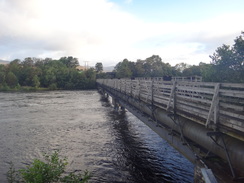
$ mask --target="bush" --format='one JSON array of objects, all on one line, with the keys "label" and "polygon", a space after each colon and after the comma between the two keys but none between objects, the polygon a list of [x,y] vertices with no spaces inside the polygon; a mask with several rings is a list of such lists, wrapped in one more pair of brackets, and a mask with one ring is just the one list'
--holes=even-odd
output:
[{"label": "bush", "polygon": [[45,159],[45,162],[41,161],[42,160],[35,159],[32,164],[26,167],[26,169],[21,169],[17,171],[16,172],[14,168],[12,163],[9,170],[7,173],[7,178],[9,183],[17,183],[21,182],[28,183],[56,183],[60,182],[79,183],[87,183],[91,176],[90,175],[86,170],[84,174],[85,175],[71,173],[68,175],[64,176],[65,171],[65,167],[66,167],[68,163],[66,158],[62,159],[59,158],[59,156],[58,152],[55,152],[51,155],[44,155]]},{"label": "bush", "polygon": [[51,83],[53,84],[50,84],[48,88],[50,89],[48,90],[57,90],[57,86],[56,83]]}]

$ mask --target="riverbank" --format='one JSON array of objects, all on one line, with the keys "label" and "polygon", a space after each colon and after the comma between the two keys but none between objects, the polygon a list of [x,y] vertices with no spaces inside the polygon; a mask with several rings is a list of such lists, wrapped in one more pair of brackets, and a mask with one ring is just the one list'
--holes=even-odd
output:
[{"label": "riverbank", "polygon": [[35,87],[25,86],[21,86],[13,88],[7,87],[1,87],[0,85],[0,92],[33,92],[48,91],[63,90],[63,91],[67,90],[71,91],[76,90],[96,90],[95,86],[94,88],[80,89],[66,89],[54,87],[45,88],[43,87]]},{"label": "riverbank", "polygon": [[38,87],[39,88],[35,87],[25,86],[21,86],[13,88],[7,87],[5,86],[1,87],[0,85],[0,92],[28,92],[43,91],[51,91],[55,89],[48,88]]}]

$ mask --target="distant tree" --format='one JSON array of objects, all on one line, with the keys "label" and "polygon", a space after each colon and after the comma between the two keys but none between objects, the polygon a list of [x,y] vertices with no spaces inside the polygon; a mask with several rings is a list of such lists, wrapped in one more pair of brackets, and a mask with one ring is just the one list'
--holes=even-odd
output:
[{"label": "distant tree", "polygon": [[96,73],[94,69],[95,68],[91,68],[85,71],[86,81],[86,89],[94,89],[96,86]]},{"label": "distant tree", "polygon": [[35,62],[40,60],[40,59],[33,57],[28,57],[24,59],[21,64],[24,66],[26,66],[33,67],[35,64]]},{"label": "distant tree", "polygon": [[145,61],[139,59],[139,60],[136,61],[135,66],[135,77],[143,77],[145,74],[144,63]]},{"label": "distant tree", "polygon": [[71,56],[67,57],[61,57],[59,60],[69,68],[77,68],[75,67],[79,66],[79,62],[78,59]]},{"label": "distant tree", "polygon": [[175,65],[174,68],[174,69],[180,73],[183,73],[184,70],[191,67],[192,66],[186,63],[182,62],[180,63]]},{"label": "distant tree", "polygon": [[98,62],[97,64],[96,62],[95,69],[97,73],[101,73],[103,70],[103,64],[100,62]]},{"label": "distant tree", "polygon": [[217,75],[215,67],[213,64],[200,63],[199,65],[201,72],[201,74],[203,81],[208,82],[212,82],[216,81],[216,77]]},{"label": "distant tree", "polygon": [[1,86],[4,82],[5,84],[5,79],[6,73],[5,75],[6,71],[6,67],[4,65],[0,65],[0,84]]},{"label": "distant tree", "polygon": [[14,87],[18,85],[18,79],[13,72],[8,72],[5,79],[6,83],[9,87]]},{"label": "distant tree", "polygon": [[13,72],[14,73],[16,77],[20,78],[21,74],[22,70],[21,72],[22,69],[21,60],[17,59],[14,60],[9,63],[7,70],[8,68],[8,72]]},{"label": "distant tree", "polygon": [[5,82],[5,73],[1,71],[0,72],[0,85],[4,84]]},{"label": "distant tree", "polygon": [[158,77],[163,76],[162,69],[162,60],[158,55],[154,55],[146,59],[144,64],[145,74],[146,77]]},{"label": "distant tree", "polygon": [[191,66],[183,70],[182,74],[184,75],[182,76],[201,76],[201,67],[199,66],[194,65],[192,66]]},{"label": "distant tree", "polygon": [[36,74],[32,79],[32,87],[36,87],[37,88],[40,86],[40,82],[38,77]]},{"label": "distant tree", "polygon": [[114,71],[116,72],[116,77],[119,78],[131,78],[133,74],[131,69],[130,66],[131,65],[129,61],[126,59],[122,60],[124,61],[118,63],[115,67]]},{"label": "distant tree", "polygon": [[91,80],[95,80],[96,78],[96,74],[94,68],[89,68],[89,69],[85,71],[86,78]]},{"label": "distant tree", "polygon": [[215,75],[215,81],[228,82],[244,82],[244,32],[241,32],[243,33],[234,40],[234,44],[232,47],[228,45],[223,44],[222,46],[217,48],[214,54],[209,57],[213,60],[211,62],[214,66],[215,71],[218,75]]}]

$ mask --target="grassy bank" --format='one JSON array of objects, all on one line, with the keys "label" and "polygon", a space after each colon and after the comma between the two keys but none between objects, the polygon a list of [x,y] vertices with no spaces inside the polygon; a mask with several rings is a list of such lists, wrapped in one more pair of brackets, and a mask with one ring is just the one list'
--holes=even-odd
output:
[{"label": "grassy bank", "polygon": [[29,92],[44,91],[49,91],[54,89],[51,88],[35,87],[25,86],[18,86],[13,88],[6,86],[0,86],[0,92]]}]

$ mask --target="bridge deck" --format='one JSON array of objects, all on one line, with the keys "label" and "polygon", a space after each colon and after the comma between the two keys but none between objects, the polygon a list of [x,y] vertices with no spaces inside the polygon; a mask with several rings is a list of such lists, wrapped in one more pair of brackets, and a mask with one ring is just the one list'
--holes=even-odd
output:
[{"label": "bridge deck", "polygon": [[225,133],[233,133],[238,134],[239,137],[244,138],[244,84],[220,83],[195,82],[179,81],[169,81],[144,79],[137,79],[133,80],[129,79],[98,79],[97,83],[121,92],[128,96],[141,100],[148,104],[153,105],[172,113],[176,113],[181,116],[190,119],[195,122],[206,126],[206,128],[215,129],[217,128]]}]

